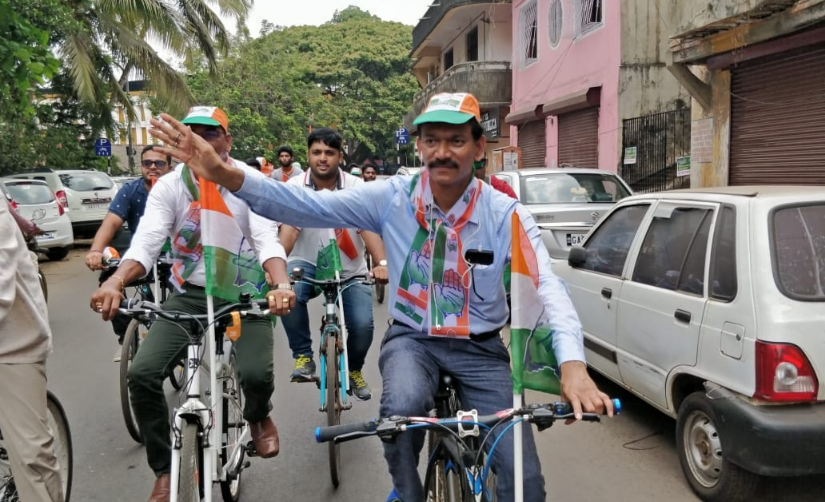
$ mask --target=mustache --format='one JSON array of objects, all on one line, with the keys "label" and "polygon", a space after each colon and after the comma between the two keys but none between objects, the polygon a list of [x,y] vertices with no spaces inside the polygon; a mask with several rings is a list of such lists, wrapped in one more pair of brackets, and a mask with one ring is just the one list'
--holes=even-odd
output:
[{"label": "mustache", "polygon": [[444,167],[448,167],[458,169],[458,165],[457,162],[450,160],[435,160],[427,164],[428,168]]}]

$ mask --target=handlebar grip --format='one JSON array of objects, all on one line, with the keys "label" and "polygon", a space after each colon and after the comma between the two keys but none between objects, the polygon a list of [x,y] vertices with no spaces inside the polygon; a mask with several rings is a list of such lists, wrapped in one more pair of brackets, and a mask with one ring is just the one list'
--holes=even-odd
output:
[{"label": "handlebar grip", "polygon": [[620,399],[618,398],[613,398],[612,400],[614,407],[614,415],[617,415],[621,413],[622,409],[622,404]]},{"label": "handlebar grip", "polygon": [[315,436],[316,442],[321,443],[331,441],[337,437],[343,435],[361,432],[362,433],[374,433],[378,424],[377,420],[371,420],[365,422],[337,425],[338,426],[316,427],[315,432]]},{"label": "handlebar grip", "polygon": [[120,307],[122,309],[138,309],[142,307],[143,302],[137,298],[133,297],[134,298],[128,298],[121,300]]}]

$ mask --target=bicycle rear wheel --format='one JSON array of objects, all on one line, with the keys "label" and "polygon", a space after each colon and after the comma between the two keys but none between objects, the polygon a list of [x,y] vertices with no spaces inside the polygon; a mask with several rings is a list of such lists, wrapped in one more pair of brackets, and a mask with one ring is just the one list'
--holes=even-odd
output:
[{"label": "bicycle rear wheel", "polygon": [[63,488],[65,502],[69,502],[72,484],[73,468],[73,452],[71,435],[67,418],[64,410],[61,404],[58,400],[51,392],[47,392],[47,422],[52,432],[54,439],[54,453],[58,461]]},{"label": "bicycle rear wheel", "polygon": [[139,428],[131,406],[129,389],[127,380],[129,369],[138,349],[141,336],[141,329],[147,329],[144,324],[135,319],[133,319],[128,326],[122,343],[120,367],[120,395],[122,415],[129,435],[138,443],[143,444],[143,440],[140,434]]},{"label": "bicycle rear wheel", "polygon": [[[331,426],[340,424],[341,412],[342,407],[340,400],[340,378],[338,358],[337,342],[339,338],[338,333],[329,332],[326,336],[325,358],[326,398],[327,424]],[[337,488],[339,484],[340,446],[333,441],[329,441],[329,463],[331,479],[333,486]]]},{"label": "bicycle rear wheel", "polygon": [[201,478],[200,471],[200,467],[198,442],[198,428],[197,424],[191,423],[185,423],[182,433],[182,443],[180,461],[180,472],[179,479],[178,496],[177,500],[180,502],[200,502],[201,498],[199,483]]},{"label": "bicycle rear wheel", "polygon": [[223,408],[222,443],[220,453],[220,460],[228,471],[227,480],[220,483],[221,491],[224,502],[236,502],[240,501],[242,465],[244,458],[245,448],[239,447],[233,459],[229,457],[238,444],[246,424],[243,415],[243,397],[238,378],[234,349],[230,354],[228,374],[223,381]]}]

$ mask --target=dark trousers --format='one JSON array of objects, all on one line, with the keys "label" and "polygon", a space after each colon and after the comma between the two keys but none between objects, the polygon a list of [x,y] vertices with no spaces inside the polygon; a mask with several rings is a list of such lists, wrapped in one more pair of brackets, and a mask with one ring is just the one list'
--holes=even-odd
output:
[{"label": "dark trousers", "polygon": [[[189,342],[188,323],[176,324],[159,319],[152,325],[129,370],[128,381],[132,405],[138,425],[144,440],[149,464],[157,476],[170,472],[171,462],[170,431],[170,418],[163,386],[164,381],[185,354]],[[274,389],[273,362],[273,333],[270,318],[242,318],[241,337],[234,344],[238,375],[245,399],[243,414],[245,419],[252,423],[258,422],[267,417],[271,408],[270,399]],[[206,314],[206,292],[200,288],[190,287],[186,293],[173,295],[163,305],[164,310],[185,312],[192,314]],[[216,298],[213,303],[216,311],[229,302]]]}]

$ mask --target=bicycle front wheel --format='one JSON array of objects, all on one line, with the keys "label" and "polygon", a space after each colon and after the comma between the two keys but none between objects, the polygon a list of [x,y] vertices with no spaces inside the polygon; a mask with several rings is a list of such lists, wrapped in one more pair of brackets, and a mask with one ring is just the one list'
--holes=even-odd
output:
[{"label": "bicycle front wheel", "polygon": [[191,423],[187,423],[182,430],[182,441],[180,461],[180,472],[179,479],[178,496],[177,500],[180,502],[200,502],[201,498],[199,487],[199,482],[201,478],[200,471],[198,440],[198,428],[197,424]]},{"label": "bicycle front wheel", "polygon": [[385,296],[385,291],[386,285],[377,283],[375,284],[376,292],[376,298],[379,304],[383,303]]},{"label": "bicycle front wheel", "polygon": [[[326,363],[325,373],[326,385],[326,400],[327,422],[329,426],[339,425],[341,416],[340,383],[339,362],[337,344],[339,337],[329,332],[326,337],[325,357]],[[340,446],[333,441],[329,441],[329,462],[331,479],[333,486],[337,488],[339,484]]]},{"label": "bicycle front wheel", "polygon": [[141,329],[147,329],[142,323],[135,319],[129,323],[125,334],[121,349],[120,372],[120,395],[122,415],[129,435],[137,442],[142,444],[143,440],[140,434],[139,428],[131,406],[129,389],[127,380],[130,367],[138,349],[141,336]]},{"label": "bicycle front wheel", "polygon": [[229,365],[229,370],[223,382],[223,406],[222,443],[219,457],[227,472],[227,480],[220,483],[221,491],[224,502],[236,502],[240,501],[242,467],[245,449],[239,443],[246,423],[243,417],[243,395],[239,385],[234,348],[230,354]]},{"label": "bicycle front wheel", "polygon": [[453,438],[444,438],[438,433],[430,431],[428,437],[430,455],[425,476],[425,488],[427,495],[427,502],[474,502],[474,497],[466,475],[464,465],[460,457],[459,447]]},{"label": "bicycle front wheel", "polygon": [[58,400],[51,392],[47,392],[47,422],[54,438],[54,453],[58,461],[60,474],[64,495],[64,501],[69,502],[72,484],[73,468],[73,454],[71,434],[67,417],[61,404]]}]

